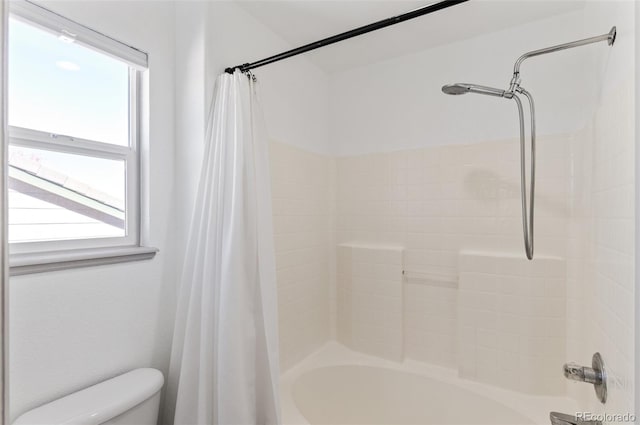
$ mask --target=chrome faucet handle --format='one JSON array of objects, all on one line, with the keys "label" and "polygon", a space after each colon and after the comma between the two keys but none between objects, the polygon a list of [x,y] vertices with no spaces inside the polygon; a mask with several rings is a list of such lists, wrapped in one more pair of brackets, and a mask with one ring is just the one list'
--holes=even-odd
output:
[{"label": "chrome faucet handle", "polygon": [[601,403],[605,403],[607,398],[606,374],[604,366],[604,361],[599,353],[595,353],[592,358],[592,367],[583,366],[576,363],[568,363],[563,366],[564,375],[567,379],[575,381],[593,384],[597,396]]},{"label": "chrome faucet handle", "polygon": [[556,412],[550,412],[550,421],[552,425],[602,425],[602,422],[598,420],[583,420],[574,416],[562,413]]},{"label": "chrome faucet handle", "polygon": [[594,384],[600,384],[603,380],[602,374],[592,368],[580,365],[576,363],[572,362],[566,364],[563,366],[564,376],[568,379],[576,381],[589,383]]}]

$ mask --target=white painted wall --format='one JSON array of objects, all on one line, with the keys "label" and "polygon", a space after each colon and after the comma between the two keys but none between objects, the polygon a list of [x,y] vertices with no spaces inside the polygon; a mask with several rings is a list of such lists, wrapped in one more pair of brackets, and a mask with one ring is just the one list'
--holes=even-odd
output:
[{"label": "white painted wall", "polygon": [[[527,51],[584,37],[608,32],[611,24],[604,22],[584,28],[582,10],[422,51],[418,53],[331,75],[331,137],[335,153],[342,156],[451,144],[460,144],[511,138],[518,134],[516,106],[513,101],[478,95],[448,96],[441,92],[442,85],[457,82],[467,82],[507,89],[515,60]],[[585,126],[585,111],[593,109],[595,87],[585,84],[596,69],[592,64],[609,53],[605,43],[527,60],[522,66],[522,85],[534,94],[537,108],[537,128],[540,135],[569,133]]]},{"label": "white painted wall", "polygon": [[[0,174],[0,189],[2,193],[0,197],[0,281],[1,289],[0,322],[2,326],[2,331],[1,336],[4,348],[0,354],[0,358],[2,362],[0,369],[0,376],[6,384],[8,372],[5,366],[7,365],[6,350],[8,340],[8,336],[5,331],[6,327],[6,305],[8,305],[8,268],[7,243],[8,239],[7,230],[7,226],[8,222],[6,214],[7,208],[7,177],[4,172]],[[2,411],[0,420],[3,424],[8,421],[8,414],[7,395],[5,388],[2,384],[0,392],[0,407]],[[6,7],[1,7],[0,12],[0,41],[6,46],[6,24],[7,20]],[[5,130],[0,133],[0,160],[3,164],[7,163],[7,139],[5,136]],[[4,129],[6,125],[5,119],[6,115],[4,106],[1,106],[2,114],[0,114],[0,123]],[[6,100],[6,87],[3,85],[0,89],[0,95]],[[1,62],[6,64],[6,48],[0,55]],[[5,82],[5,66],[0,72],[0,76]]]},{"label": "white painted wall", "polygon": [[[228,67],[264,58],[292,47],[233,2],[227,1],[176,2],[176,98],[177,102],[176,121],[177,148],[176,153],[176,184],[179,201],[177,225],[180,229],[179,238],[182,247],[185,243],[198,183],[202,155],[204,148],[204,130],[215,84],[216,77]],[[311,153],[330,154],[328,131],[329,102],[327,76],[303,56],[254,70],[260,84],[260,93],[270,140],[298,147]]]},{"label": "white painted wall", "polygon": [[[203,143],[205,132],[207,103],[205,87],[205,73],[206,69],[205,57],[207,1],[185,1],[175,3],[175,115],[175,180],[176,220],[173,229],[177,246],[185,247],[188,231],[188,224],[192,214],[193,203],[197,192],[197,184],[203,151]],[[181,267],[180,261],[176,260],[177,266]]]},{"label": "white painted wall", "polygon": [[[271,139],[283,143],[293,145],[312,152],[324,154],[330,153],[328,140],[328,77],[304,56],[299,56],[254,70],[261,87],[261,96],[268,132]],[[207,67],[208,89],[212,87],[213,79],[227,67],[261,59],[297,46],[290,46],[279,37],[233,2],[212,2],[209,11],[207,43]]]},{"label": "white painted wall", "polygon": [[10,280],[11,299],[9,341],[10,414],[12,419],[32,408],[84,387],[134,368],[153,366],[165,371],[172,327],[166,320],[167,289],[173,286],[174,276],[168,232],[173,203],[172,194],[174,170],[173,160],[174,106],[174,3],[159,1],[44,1],[39,3],[52,10],[149,53],[149,78],[143,87],[149,96],[148,107],[143,109],[143,116],[148,117],[148,125],[143,126],[144,151],[143,180],[148,186],[143,202],[147,214],[145,218],[149,244],[161,250],[154,260],[149,261],[15,277]]},{"label": "white painted wall", "polygon": [[[640,228],[637,213],[640,209],[640,188],[638,171],[640,168],[640,149],[636,149],[634,157],[636,174],[635,177],[635,233],[635,289],[634,299],[635,309],[634,315],[635,323],[640,323],[640,290],[638,290],[640,283],[640,277],[638,273],[640,269]],[[634,71],[635,77],[635,98],[636,108],[640,100],[640,43],[636,42],[640,39],[640,4],[635,2],[635,50],[635,67]],[[637,355],[640,351],[640,326],[634,326],[634,347],[637,359]],[[635,368],[633,382],[636,389],[640,387],[640,368],[636,359],[634,366]],[[637,413],[640,408],[640,391],[635,390],[633,397],[634,409]],[[635,119],[635,137],[637,146],[640,139],[640,120]],[[634,115],[637,117],[637,110]]]}]

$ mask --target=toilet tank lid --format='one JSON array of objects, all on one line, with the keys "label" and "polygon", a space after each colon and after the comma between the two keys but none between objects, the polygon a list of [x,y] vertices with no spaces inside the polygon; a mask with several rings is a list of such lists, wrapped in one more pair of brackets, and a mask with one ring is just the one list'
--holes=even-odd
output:
[{"label": "toilet tank lid", "polygon": [[137,406],[159,392],[163,385],[165,379],[160,371],[150,368],[140,368],[76,392],[27,412],[14,421],[12,425],[69,425],[73,424],[94,425],[101,424]]}]

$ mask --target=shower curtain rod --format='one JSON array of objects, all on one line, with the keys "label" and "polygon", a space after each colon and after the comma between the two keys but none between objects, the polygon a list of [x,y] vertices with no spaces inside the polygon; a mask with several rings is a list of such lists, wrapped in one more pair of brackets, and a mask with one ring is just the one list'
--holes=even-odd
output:
[{"label": "shower curtain rod", "polygon": [[243,72],[266,65],[285,59],[316,49],[361,35],[428,14],[465,2],[470,0],[445,0],[439,2],[418,8],[400,15],[385,19],[363,26],[301,46],[258,61],[226,68],[225,72],[232,74],[237,69]]}]

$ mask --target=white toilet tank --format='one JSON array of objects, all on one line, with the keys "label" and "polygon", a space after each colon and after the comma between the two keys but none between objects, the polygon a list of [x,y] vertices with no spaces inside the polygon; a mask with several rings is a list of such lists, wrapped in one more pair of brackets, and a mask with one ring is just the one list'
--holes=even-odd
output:
[{"label": "white toilet tank", "polygon": [[144,368],[137,369],[69,395],[32,410],[20,416],[12,425],[147,425],[156,425],[160,398],[160,392],[164,381],[162,373],[155,369]]}]

